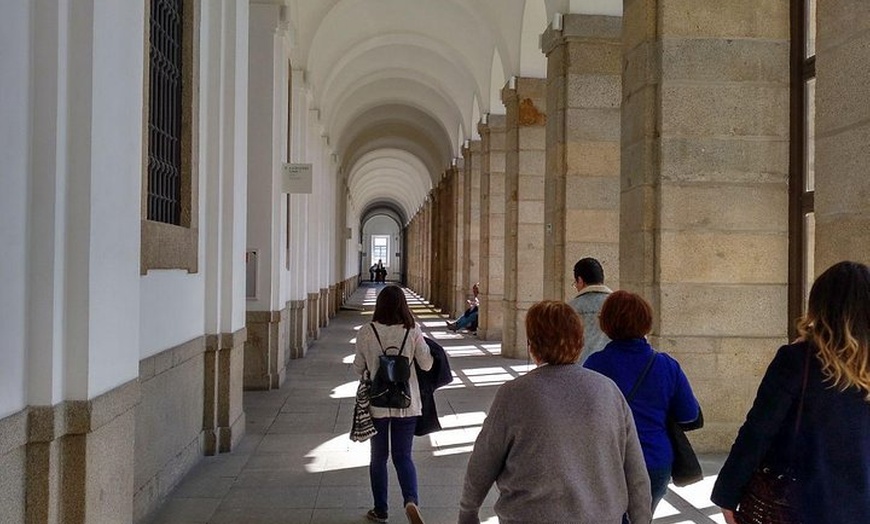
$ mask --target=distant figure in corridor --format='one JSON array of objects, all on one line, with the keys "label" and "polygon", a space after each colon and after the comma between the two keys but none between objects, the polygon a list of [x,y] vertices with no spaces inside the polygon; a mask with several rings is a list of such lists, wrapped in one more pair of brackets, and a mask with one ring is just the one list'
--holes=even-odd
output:
[{"label": "distant figure in corridor", "polygon": [[632,414],[621,393],[611,380],[576,364],[583,342],[583,323],[575,311],[564,302],[544,301],[530,307],[525,321],[530,356],[539,367],[499,387],[469,458],[460,505],[459,524],[479,524],[481,506],[494,482],[500,492],[493,509],[502,523],[620,524],[626,512],[632,524],[649,524],[652,518],[649,481]]},{"label": "distant figure in corridor", "polygon": [[594,258],[588,257],[579,260],[573,268],[574,286],[578,293],[569,303],[581,316],[584,326],[585,342],[578,362],[582,365],[591,354],[602,349],[610,340],[601,330],[598,321],[598,315],[605,300],[612,291],[604,283],[604,271],[599,261]]},{"label": "distant figure in corridor", "polygon": [[461,317],[454,322],[447,322],[447,328],[453,331],[464,329],[468,329],[472,331],[476,331],[478,325],[479,311],[479,284],[475,283],[472,287],[472,297],[466,300],[467,308]]},{"label": "distant figure in corridor", "polygon": [[383,263],[380,258],[374,266],[375,281],[377,282],[384,283],[387,272]]},{"label": "distant figure in corridor", "polygon": [[656,352],[645,338],[652,328],[652,308],[641,296],[625,291],[614,291],[603,303],[600,314],[600,327],[611,340],[602,350],[591,355],[583,366],[611,378],[626,397],[632,411],[650,480],[653,511],[666,492],[671,476],[673,452],[667,432],[666,422],[669,415],[682,425],[688,425],[699,419],[700,408],[687,378],[677,361],[665,353]]},{"label": "distant figure in corridor", "polygon": [[714,485],[711,498],[722,510],[727,524],[751,522],[744,513],[752,513],[752,497],[744,498],[747,493],[760,493],[753,487],[765,485],[765,475],[791,478],[795,496],[791,502],[802,522],[810,524],[870,523],[870,270],[866,264],[846,261],[833,265],[817,278],[811,289],[806,313],[797,323],[799,338],[794,343],[780,347],[765,373],[752,406]]}]

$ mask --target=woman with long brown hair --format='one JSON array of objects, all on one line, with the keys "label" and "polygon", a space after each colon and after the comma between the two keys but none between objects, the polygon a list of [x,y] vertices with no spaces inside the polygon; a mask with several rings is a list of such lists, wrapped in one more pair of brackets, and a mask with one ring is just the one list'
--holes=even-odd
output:
[{"label": "woman with long brown hair", "polygon": [[405,512],[410,522],[417,524],[423,523],[418,507],[419,502],[416,470],[412,457],[412,446],[417,420],[422,412],[421,396],[414,361],[424,372],[432,368],[433,359],[420,327],[415,321],[407,302],[402,288],[395,285],[388,285],[381,290],[377,297],[372,322],[362,327],[357,335],[356,352],[353,365],[358,374],[362,375],[367,370],[373,378],[378,373],[380,356],[384,354],[403,356],[409,360],[410,376],[409,381],[410,402],[407,408],[377,407],[372,405],[370,409],[374,425],[377,432],[371,440],[370,479],[375,507],[366,514],[367,519],[376,522],[388,522],[388,481],[387,460],[391,455],[402,492]]},{"label": "woman with long brown hair", "polygon": [[819,276],[811,289],[807,313],[798,323],[799,341],[780,348],[767,370],[758,390],[756,398],[721,470],[711,498],[721,508],[728,524],[751,522],[749,513],[758,505],[752,502],[764,494],[754,486],[770,486],[771,478],[791,485],[790,512],[803,523],[834,524],[870,522],[870,271],[865,264],[846,261],[835,264]]}]

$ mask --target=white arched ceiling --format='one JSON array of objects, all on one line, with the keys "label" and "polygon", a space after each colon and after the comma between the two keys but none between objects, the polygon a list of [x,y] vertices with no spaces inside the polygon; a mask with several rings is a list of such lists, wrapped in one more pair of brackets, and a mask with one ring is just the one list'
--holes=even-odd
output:
[{"label": "white arched ceiling", "polygon": [[521,35],[520,76],[534,78],[546,78],[547,72],[547,60],[540,47],[540,36],[548,26],[546,10],[544,3],[540,1],[527,1],[525,7]]},{"label": "white arched ceiling", "polygon": [[495,49],[491,67],[491,81],[489,93],[490,93],[489,112],[496,114],[504,115],[506,110],[501,99],[501,91],[506,83],[506,78],[504,72],[504,68],[499,53]]},{"label": "white arched ceiling", "polygon": [[556,11],[607,14],[621,13],[622,0],[251,0],[287,5],[291,33],[290,58],[294,65],[304,70],[312,108],[320,110],[320,123],[347,178],[348,198],[358,212],[382,205],[411,219],[454,158],[465,138],[479,139],[477,124],[484,113],[505,114],[500,92],[507,79],[514,75],[544,77],[546,61],[538,48],[538,36]]}]

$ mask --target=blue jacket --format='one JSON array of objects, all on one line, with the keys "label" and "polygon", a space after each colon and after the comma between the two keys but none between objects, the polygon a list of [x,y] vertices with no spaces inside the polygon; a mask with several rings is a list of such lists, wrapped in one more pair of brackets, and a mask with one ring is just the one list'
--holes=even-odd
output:
[{"label": "blue jacket", "polygon": [[[870,523],[870,404],[864,398],[865,393],[854,388],[842,391],[824,380],[820,363],[808,343],[801,342],[781,347],[765,373],[752,406],[715,483],[711,498],[718,506],[732,510],[736,507],[755,468],[764,464],[779,473],[791,465],[798,480],[804,522],[818,524]],[[807,370],[807,382],[797,439],[793,438],[805,366]]]},{"label": "blue jacket", "polygon": [[[670,468],[673,461],[673,452],[666,431],[666,419],[669,413],[677,422],[686,423],[696,420],[700,414],[699,405],[685,375],[676,360],[664,353],[658,353],[650,369],[629,404],[631,408],[647,467],[651,470]],[[628,396],[655,350],[644,338],[610,341],[602,351],[593,354],[584,362],[584,367],[601,373],[615,382],[624,396]]]}]

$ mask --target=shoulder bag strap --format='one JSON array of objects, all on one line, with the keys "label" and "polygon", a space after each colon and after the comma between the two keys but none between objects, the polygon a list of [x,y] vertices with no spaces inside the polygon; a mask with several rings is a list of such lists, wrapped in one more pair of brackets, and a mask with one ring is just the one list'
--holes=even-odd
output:
[{"label": "shoulder bag strap", "polygon": [[652,355],[647,362],[642,372],[639,377],[636,381],[632,389],[625,399],[628,404],[632,400],[636,393],[639,387],[647,375],[657,355],[657,354],[654,350]]},{"label": "shoulder bag strap", "polygon": [[808,371],[812,348],[811,344],[807,344],[806,356],[805,357],[801,391],[799,399],[795,422],[794,430],[789,445],[789,459],[792,464],[794,462],[796,443],[801,421],[804,402],[805,392],[808,380]]}]

